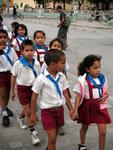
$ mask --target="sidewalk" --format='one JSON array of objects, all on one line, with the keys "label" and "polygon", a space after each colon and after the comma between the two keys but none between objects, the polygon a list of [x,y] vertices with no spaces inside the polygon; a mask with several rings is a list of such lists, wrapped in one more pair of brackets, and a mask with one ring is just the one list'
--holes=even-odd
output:
[{"label": "sidewalk", "polygon": [[101,29],[113,29],[113,26],[109,26],[102,22],[101,23],[96,21],[90,22],[86,20],[78,20],[74,23],[71,24],[74,25],[78,27],[90,28]]}]

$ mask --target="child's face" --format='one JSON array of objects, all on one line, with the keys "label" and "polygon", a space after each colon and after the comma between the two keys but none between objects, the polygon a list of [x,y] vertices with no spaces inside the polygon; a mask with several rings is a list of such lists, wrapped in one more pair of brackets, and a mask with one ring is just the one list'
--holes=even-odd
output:
[{"label": "child's face", "polygon": [[8,42],[8,38],[6,34],[4,33],[0,33],[0,45],[4,45],[5,47],[7,40]]},{"label": "child's face", "polygon": [[30,60],[33,58],[35,51],[33,45],[26,45],[22,51],[22,55],[24,55],[24,57]]},{"label": "child's face", "polygon": [[66,57],[64,56],[62,56],[58,62],[54,64],[56,65],[54,66],[56,71],[58,72],[62,72],[63,69],[65,65],[66,61]]},{"label": "child's face", "polygon": [[34,39],[36,43],[37,44],[41,46],[42,45],[44,45],[46,39],[44,35],[41,33],[37,33]]},{"label": "child's face", "polygon": [[90,67],[86,69],[88,73],[90,73],[94,78],[98,77],[99,73],[100,75],[100,70],[101,66],[100,61],[95,61],[93,65]]},{"label": "child's face", "polygon": [[21,37],[25,37],[24,36],[26,32],[24,28],[20,27],[19,27],[17,32],[19,36],[20,35]]},{"label": "child's face", "polygon": [[51,47],[51,49],[53,49],[62,50],[62,46],[61,43],[57,42],[59,41],[54,41]]}]

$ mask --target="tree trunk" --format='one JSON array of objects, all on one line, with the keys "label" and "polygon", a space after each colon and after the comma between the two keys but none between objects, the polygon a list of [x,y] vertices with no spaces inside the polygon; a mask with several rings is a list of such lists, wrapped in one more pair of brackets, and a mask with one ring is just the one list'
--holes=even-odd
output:
[{"label": "tree trunk", "polygon": [[67,0],[63,0],[63,8],[65,11],[65,1]]},{"label": "tree trunk", "polygon": [[84,2],[84,0],[78,0],[79,10],[81,9],[81,6]]},{"label": "tree trunk", "polygon": [[55,9],[55,4],[56,4],[55,0],[53,2],[53,9]]}]

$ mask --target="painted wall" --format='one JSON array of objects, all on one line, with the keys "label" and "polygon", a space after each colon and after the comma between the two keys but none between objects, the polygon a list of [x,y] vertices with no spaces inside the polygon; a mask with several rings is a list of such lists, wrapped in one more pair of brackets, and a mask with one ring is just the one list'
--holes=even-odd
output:
[{"label": "painted wall", "polygon": [[21,5],[23,2],[22,8],[24,8],[24,7],[27,3],[30,7],[35,8],[35,4],[34,0],[14,0],[14,4],[17,4],[19,7],[19,9]]}]

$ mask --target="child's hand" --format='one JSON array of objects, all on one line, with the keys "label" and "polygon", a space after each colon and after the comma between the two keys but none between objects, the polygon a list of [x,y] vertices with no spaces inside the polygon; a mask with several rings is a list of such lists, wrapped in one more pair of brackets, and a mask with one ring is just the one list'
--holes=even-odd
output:
[{"label": "child's hand", "polygon": [[14,100],[15,96],[15,93],[11,91],[10,92],[10,97],[14,102],[15,98]]},{"label": "child's hand", "polygon": [[58,24],[57,27],[60,27],[62,25]]},{"label": "child's hand", "polygon": [[78,119],[78,111],[73,110],[70,114],[71,119],[74,121]]},{"label": "child's hand", "polygon": [[37,117],[36,113],[32,113],[34,114],[31,114],[30,118],[33,124],[36,125],[38,121],[38,115]]},{"label": "child's hand", "polygon": [[105,102],[108,97],[108,94],[106,92],[99,100],[100,105],[101,104]]}]

